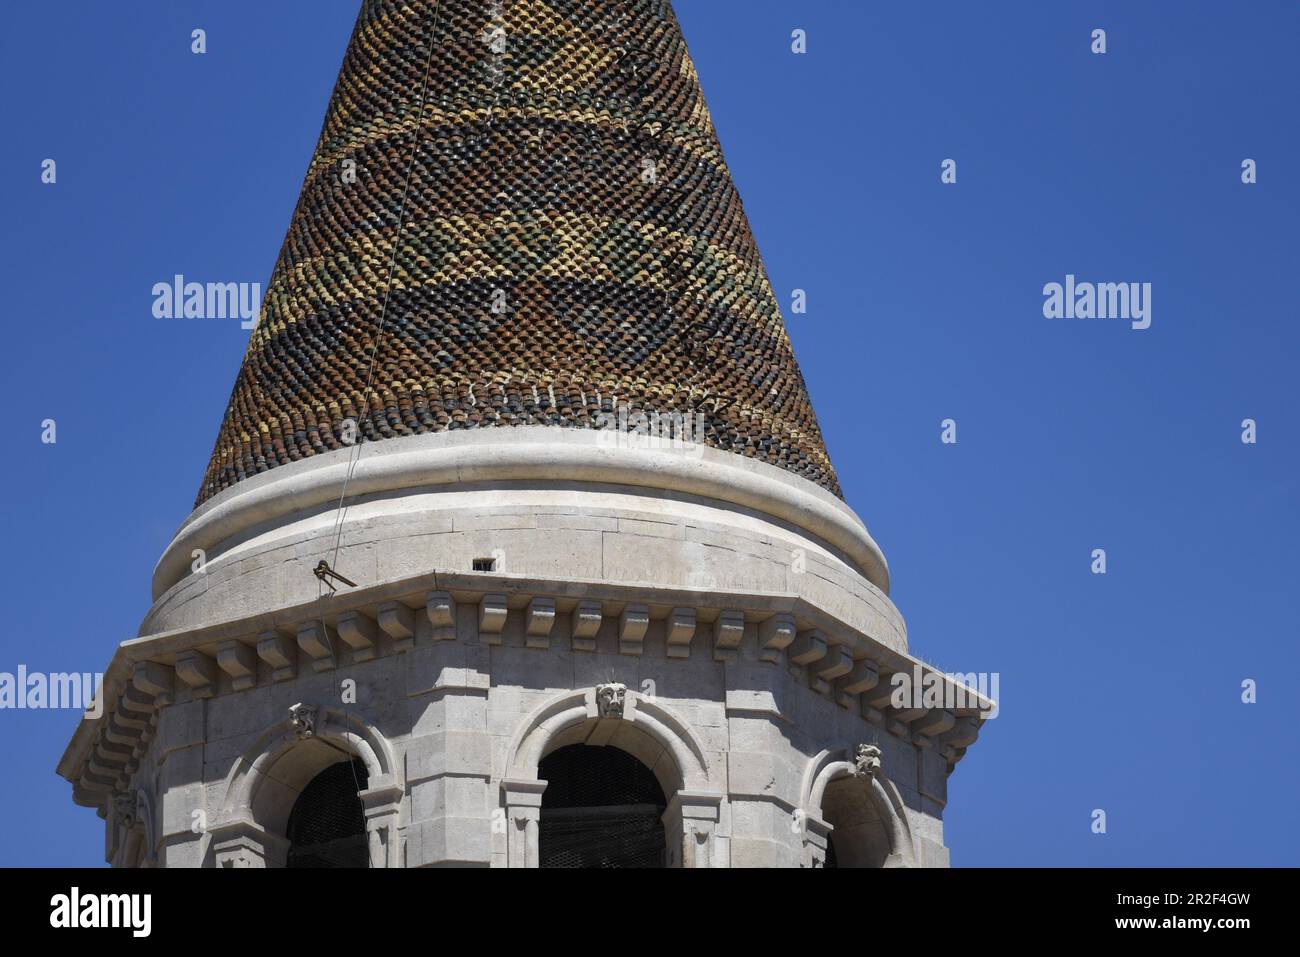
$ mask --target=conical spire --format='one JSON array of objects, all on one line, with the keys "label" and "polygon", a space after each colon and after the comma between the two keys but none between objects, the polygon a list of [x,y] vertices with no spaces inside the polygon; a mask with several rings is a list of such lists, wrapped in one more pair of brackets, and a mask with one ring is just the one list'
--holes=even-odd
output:
[{"label": "conical spire", "polygon": [[675,15],[668,0],[364,0],[317,146],[223,421],[197,501],[269,468],[344,447],[348,418],[355,420],[365,441],[425,432],[532,424],[590,428],[619,405],[649,412],[703,413],[706,444],[780,466],[840,493],[772,290],[724,159]]}]

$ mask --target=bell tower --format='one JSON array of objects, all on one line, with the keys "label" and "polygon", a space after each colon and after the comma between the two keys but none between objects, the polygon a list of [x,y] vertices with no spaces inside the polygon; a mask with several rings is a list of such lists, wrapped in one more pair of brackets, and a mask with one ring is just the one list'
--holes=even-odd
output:
[{"label": "bell tower", "polygon": [[946,866],[942,821],[947,781],[993,704],[911,656],[882,552],[842,495],[781,316],[669,0],[364,0],[305,180],[194,505],[153,571],[153,604],[135,638],[120,644],[104,677],[104,714],[82,720],[59,766],[77,801],[105,817],[108,860],[116,866]]}]

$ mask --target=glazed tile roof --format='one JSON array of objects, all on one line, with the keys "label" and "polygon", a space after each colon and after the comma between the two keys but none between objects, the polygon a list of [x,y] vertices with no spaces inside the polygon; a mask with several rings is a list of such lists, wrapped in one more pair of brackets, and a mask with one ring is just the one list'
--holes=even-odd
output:
[{"label": "glazed tile roof", "polygon": [[[197,497],[199,503],[245,478],[285,463],[343,447],[344,419],[357,421],[364,441],[452,429],[542,424],[594,428],[597,416],[622,404],[649,412],[704,413],[706,444],[779,466],[840,493],[779,309],[725,161],[674,11],[666,0],[364,0],[311,163]],[[377,340],[372,389],[366,382]]]}]

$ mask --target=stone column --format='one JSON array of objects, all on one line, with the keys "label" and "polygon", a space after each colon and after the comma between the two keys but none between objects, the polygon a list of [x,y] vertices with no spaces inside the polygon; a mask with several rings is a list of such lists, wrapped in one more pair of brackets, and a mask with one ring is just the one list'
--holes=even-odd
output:
[{"label": "stone column", "polygon": [[539,828],[541,801],[547,782],[538,780],[516,780],[506,779],[501,784],[506,814],[507,840],[507,866],[511,868],[539,868]]},{"label": "stone column", "polygon": [[382,784],[368,788],[359,794],[365,812],[370,868],[393,868],[405,866],[399,835],[400,813],[403,791],[395,784]]},{"label": "stone column", "polygon": [[280,868],[286,865],[289,845],[286,839],[272,833],[251,820],[241,819],[213,826],[209,832],[214,863],[217,868]]},{"label": "stone column", "polygon": [[824,868],[826,863],[831,825],[820,818],[809,814],[802,814],[802,822],[803,858],[800,864],[806,868]]},{"label": "stone column", "polygon": [[690,868],[726,867],[729,863],[716,853],[715,831],[720,817],[722,794],[681,790],[673,796],[663,816],[669,857],[668,866]]},{"label": "stone column", "polygon": [[[410,735],[405,742],[405,781],[408,792],[405,856],[405,867],[449,866],[489,866],[492,858],[492,823],[490,814],[496,798],[491,786],[493,737],[488,730],[489,653],[486,647],[468,645],[456,638],[458,626],[462,637],[476,633],[480,606],[463,603],[458,608],[444,592],[429,595],[427,616],[418,620],[416,645],[407,654],[407,694],[413,720]],[[430,629],[448,629],[445,639],[429,640]]]},{"label": "stone column", "polygon": [[205,837],[211,824],[204,779],[204,741],[206,733],[206,701],[192,700],[171,705],[162,709],[154,745],[157,764],[157,862],[164,867],[204,867]]}]

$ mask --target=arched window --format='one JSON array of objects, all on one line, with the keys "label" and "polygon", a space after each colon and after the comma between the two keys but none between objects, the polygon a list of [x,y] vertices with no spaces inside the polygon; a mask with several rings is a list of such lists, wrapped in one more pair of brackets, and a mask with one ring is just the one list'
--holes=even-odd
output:
[{"label": "arched window", "polygon": [[666,807],[663,791],[651,769],[626,752],[612,746],[591,746],[578,744],[560,748],[542,760],[538,777],[548,783],[542,797],[539,826],[539,863],[541,867],[591,867],[612,868],[665,867],[666,847],[662,817]]},{"label": "arched window", "polygon": [[368,847],[363,806],[358,794],[367,787],[367,769],[362,761],[356,759],[333,764],[315,776],[298,796],[289,817],[286,835],[290,843],[286,866],[292,868],[364,868],[369,866]]},{"label": "arched window", "polygon": [[828,840],[824,867],[851,867],[874,868],[883,867],[891,852],[889,833],[871,796],[870,785],[854,777],[843,777],[831,782],[826,788],[822,804],[822,818],[833,827]]}]

